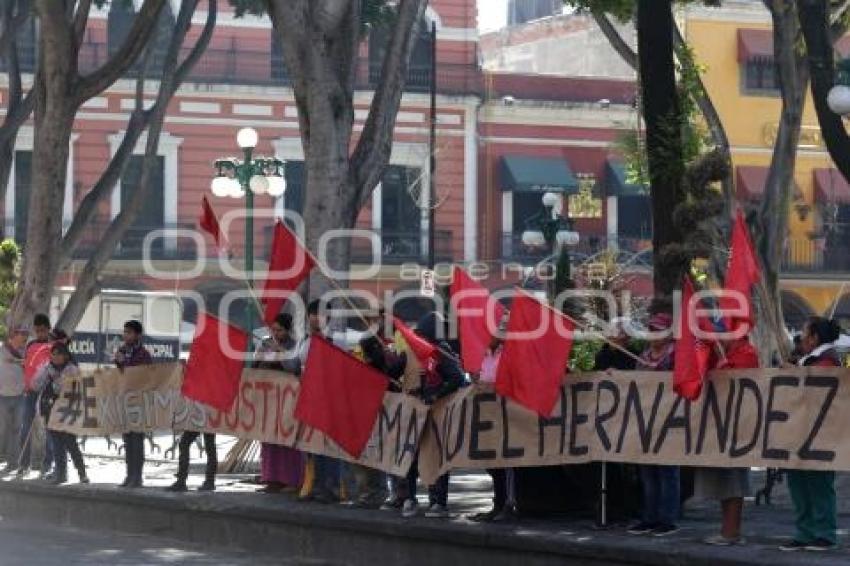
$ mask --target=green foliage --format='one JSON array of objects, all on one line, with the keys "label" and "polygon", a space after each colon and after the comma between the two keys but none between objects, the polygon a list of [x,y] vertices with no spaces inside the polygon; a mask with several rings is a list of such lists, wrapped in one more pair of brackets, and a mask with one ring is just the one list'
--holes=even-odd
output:
[{"label": "green foliage", "polygon": [[596,356],[601,349],[604,343],[602,340],[589,340],[587,341],[577,341],[573,343],[568,364],[570,372],[585,372],[594,370]]},{"label": "green foliage", "polygon": [[6,319],[9,307],[14,296],[19,273],[20,251],[16,243],[11,239],[5,239],[0,244],[0,339],[5,339],[8,334],[8,330],[6,326]]},{"label": "green foliage", "polygon": [[[387,0],[359,0],[361,3],[361,34],[366,35],[371,28],[380,25],[392,25],[395,14],[395,7],[389,4]],[[260,16],[265,14],[267,2],[262,0],[229,0],[231,4],[235,9],[235,13],[237,17],[241,17],[247,14],[249,15]]]}]

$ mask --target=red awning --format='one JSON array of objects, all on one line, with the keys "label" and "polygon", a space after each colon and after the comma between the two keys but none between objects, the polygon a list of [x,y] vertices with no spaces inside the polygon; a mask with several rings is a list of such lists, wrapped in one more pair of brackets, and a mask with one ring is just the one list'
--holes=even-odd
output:
[{"label": "red awning", "polygon": [[736,169],[736,193],[738,198],[745,201],[753,201],[761,199],[764,193],[767,178],[769,169],[767,167],[749,166],[738,166]]},{"label": "red awning", "polygon": [[774,53],[773,44],[773,34],[772,30],[760,29],[738,29],[738,62],[743,63],[753,60],[773,58]]},{"label": "red awning", "polygon": [[822,169],[816,169],[814,173],[815,195],[816,201],[821,203],[850,204],[850,185],[840,172],[836,168]]}]

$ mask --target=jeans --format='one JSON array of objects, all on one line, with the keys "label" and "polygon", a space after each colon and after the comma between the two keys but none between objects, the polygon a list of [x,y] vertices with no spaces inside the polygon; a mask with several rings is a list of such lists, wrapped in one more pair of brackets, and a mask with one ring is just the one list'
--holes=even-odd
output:
[{"label": "jeans", "polygon": [[125,433],[123,437],[125,453],[126,473],[128,481],[141,483],[144,460],[144,445],[145,437],[144,433]]},{"label": "jeans", "polygon": [[0,456],[12,467],[17,467],[20,454],[20,432],[23,420],[24,400],[23,394],[20,396],[0,396]]},{"label": "jeans", "polygon": [[67,479],[67,458],[69,454],[81,480],[86,477],[86,470],[84,460],[75,435],[65,432],[49,431],[48,435],[50,439],[54,451],[55,467],[55,475],[63,480]]},{"label": "jeans", "polygon": [[[199,437],[201,433],[192,431],[186,431],[182,433],[179,444],[179,453],[177,479],[185,483],[189,475],[190,453],[190,449],[193,442]],[[203,439],[207,460],[205,478],[206,482],[213,482],[216,476],[218,460],[217,459],[217,451],[215,435],[210,433],[203,433]]]},{"label": "jeans", "polygon": [[314,475],[313,494],[317,496],[332,497],[338,497],[340,489],[340,476],[341,472],[339,460],[325,456],[313,455],[314,469]]},{"label": "jeans", "polygon": [[663,466],[641,465],[639,471],[643,494],[642,521],[654,525],[675,525],[680,515],[680,468],[676,466]]},{"label": "jeans", "polygon": [[836,507],[835,472],[787,470],[788,485],[795,511],[796,532],[795,539],[803,543],[809,543],[819,539],[827,540],[834,544],[837,542],[836,528],[837,514]]},{"label": "jeans", "polygon": [[[439,477],[434,485],[428,486],[429,505],[437,505],[447,506],[449,487],[449,474],[448,473]],[[407,476],[407,481],[408,499],[416,500],[417,484],[419,475],[418,466],[418,457],[412,463]]]},{"label": "jeans", "polygon": [[516,507],[516,499],[514,473],[512,468],[488,469],[487,472],[491,477],[493,482],[494,498],[494,509],[501,510],[507,506]]},{"label": "jeans", "polygon": [[20,456],[19,467],[23,468],[27,468],[31,467],[31,450],[33,442],[31,434],[34,421],[37,415],[37,410],[38,392],[27,392],[24,394],[23,407],[23,415],[21,428],[20,441],[21,451]]}]

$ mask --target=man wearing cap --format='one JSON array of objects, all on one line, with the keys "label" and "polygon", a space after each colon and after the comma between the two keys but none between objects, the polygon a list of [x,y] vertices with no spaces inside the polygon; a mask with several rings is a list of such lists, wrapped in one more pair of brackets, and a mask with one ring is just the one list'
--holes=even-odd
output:
[{"label": "man wearing cap", "polygon": [[24,328],[17,328],[0,347],[0,456],[6,461],[6,471],[17,468],[21,445],[19,439],[20,431],[23,421],[24,397],[24,384],[23,361],[24,351],[28,335],[28,330]]}]

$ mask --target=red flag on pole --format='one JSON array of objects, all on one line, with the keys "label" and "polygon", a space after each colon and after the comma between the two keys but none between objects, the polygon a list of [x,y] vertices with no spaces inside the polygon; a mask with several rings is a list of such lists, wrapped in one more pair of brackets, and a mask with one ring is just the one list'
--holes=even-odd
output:
[{"label": "red flag on pole", "polygon": [[711,354],[710,346],[704,342],[697,339],[693,331],[695,321],[698,326],[700,321],[696,321],[696,314],[691,308],[692,299],[694,295],[694,290],[690,277],[685,277],[682,294],[682,303],[680,311],[680,319],[681,323],[680,336],[676,343],[674,359],[674,367],[673,388],[676,393],[689,400],[696,400],[700,396],[709,365]]},{"label": "red flag on pole", "polygon": [[379,413],[388,384],[387,376],[319,337],[315,336],[310,339],[310,345],[295,411],[295,419],[324,433],[352,456],[359,458],[370,437]]},{"label": "red flag on pole", "polygon": [[550,416],[559,398],[561,384],[566,372],[573,340],[574,325],[562,315],[525,293],[518,293],[513,300],[507,327],[507,336],[501,356],[496,379],[496,391],[544,417]]},{"label": "red flag on pole", "polygon": [[228,244],[225,236],[221,230],[218,218],[205,195],[202,200],[202,208],[201,215],[199,219],[199,227],[212,236],[219,251],[225,250]]},{"label": "red flag on pole", "polygon": [[396,317],[393,317],[394,328],[400,332],[404,340],[417,359],[421,367],[427,371],[434,368],[439,352],[437,347],[417,334]]},{"label": "red flag on pole", "polygon": [[[462,365],[465,371],[472,373],[478,373],[490,343],[493,332],[498,325],[504,315],[505,309],[499,302],[492,298],[485,287],[473,279],[462,269],[456,266],[454,270],[452,283],[450,287],[450,295],[457,317],[460,337]],[[487,321],[492,311],[493,316]]]},{"label": "red flag on pole", "polygon": [[[754,320],[754,313],[751,296],[751,288],[761,280],[761,272],[747,226],[742,212],[738,210],[731,237],[731,254],[728,264],[724,287],[725,291],[739,293],[746,298],[746,314],[736,318],[748,321],[751,325]],[[730,297],[724,297],[719,303],[727,310],[733,308],[738,303]],[[727,329],[731,331],[734,325],[728,320]]]},{"label": "red flag on pole", "polygon": [[315,265],[313,258],[299,242],[295,236],[279,219],[275,225],[269,265],[269,273],[266,283],[262,300],[264,305],[264,322],[269,326],[280,312],[287,298],[284,293],[296,290],[300,284],[309,274]]},{"label": "red flag on pole", "polygon": [[32,343],[27,347],[23,364],[25,383],[25,387],[27,391],[31,391],[34,378],[38,371],[45,365],[50,362],[52,343]]},{"label": "red flag on pole", "polygon": [[199,313],[197,326],[183,378],[182,393],[185,397],[224,411],[229,411],[238,393],[243,365],[240,355],[247,351],[248,335],[242,330],[206,313]]}]

